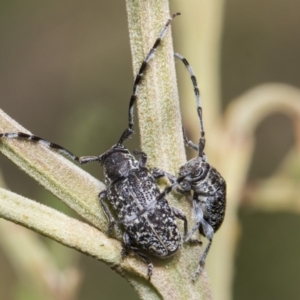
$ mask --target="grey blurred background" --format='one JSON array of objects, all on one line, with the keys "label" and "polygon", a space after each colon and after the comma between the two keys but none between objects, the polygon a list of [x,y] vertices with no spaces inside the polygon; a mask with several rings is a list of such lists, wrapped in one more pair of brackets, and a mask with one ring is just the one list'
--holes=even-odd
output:
[{"label": "grey blurred background", "polygon": [[[2,1],[0,3],[0,108],[36,135],[64,146],[79,155],[96,155],[102,153],[112,145],[126,125],[126,112],[133,82],[125,5],[123,1],[68,0],[64,1]],[[225,2],[224,34],[222,39],[221,74],[223,108],[227,106],[231,100],[257,84],[268,82],[281,82],[300,87],[300,33],[299,18],[300,2],[295,0],[279,1],[244,1],[230,0]],[[234,299],[298,299],[300,292],[299,280],[300,276],[300,238],[297,234],[300,227],[299,216],[286,213],[269,214],[241,208],[240,215],[242,231],[235,264]],[[58,259],[62,261],[69,256],[76,260],[83,273],[83,280],[77,299],[137,299],[135,293],[122,278],[101,263],[41,237],[53,250]],[[285,116],[275,115],[264,121],[257,130],[257,144],[248,181],[269,177],[294,141],[290,122]],[[72,212],[30,178],[1,156],[0,163],[5,181],[10,190],[30,198],[39,200],[72,216]],[[24,287],[19,283],[11,265],[0,247],[0,299],[32,299],[22,293]],[[194,5],[196,1],[188,0],[181,4],[170,2],[172,12],[184,10],[184,6]],[[102,180],[102,171],[98,165],[90,165],[83,168]],[[181,52],[180,36],[176,34],[176,28],[180,28],[181,19],[173,27],[175,49]],[[128,144],[132,149],[139,146],[138,134]],[[190,18],[185,13],[181,18]]]}]

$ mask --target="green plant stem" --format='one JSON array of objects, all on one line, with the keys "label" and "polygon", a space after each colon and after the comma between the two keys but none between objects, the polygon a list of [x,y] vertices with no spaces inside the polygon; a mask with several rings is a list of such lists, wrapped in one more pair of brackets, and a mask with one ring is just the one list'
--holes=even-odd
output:
[{"label": "green plant stem", "polygon": [[[167,32],[162,44],[156,52],[155,56],[146,72],[147,79],[143,81],[140,88],[137,102],[142,149],[146,152],[149,158],[149,163],[152,165],[173,173],[177,172],[179,166],[183,164],[185,160],[185,155],[182,134],[178,95],[171,34],[171,26]],[[135,1],[130,0],[126,2],[131,50],[132,56],[134,75],[136,75],[141,64],[149,50],[153,45],[160,31],[167,20],[170,16],[168,1],[164,0],[146,1],[147,0]],[[173,21],[172,25],[176,22],[180,22],[180,16]]]},{"label": "green plant stem", "polygon": [[[185,155],[183,141],[175,68],[171,35],[170,27],[160,47],[146,72],[147,79],[141,85],[137,102],[142,150],[147,153],[149,160],[149,165],[161,168],[174,174],[185,161]],[[198,247],[187,247],[183,249],[170,260],[158,262],[162,268],[160,271],[155,263],[155,274],[162,271],[158,276],[168,273],[167,277],[161,277],[157,285],[151,281],[161,298],[166,299],[212,299],[210,287],[205,272],[194,285],[191,281],[191,277],[195,270],[195,262],[199,261],[200,253]],[[141,1],[126,0],[126,5],[128,16],[129,32],[134,74],[138,72],[141,63],[156,39],[162,27],[170,16],[169,5],[167,0]],[[186,201],[181,204],[176,200],[169,198],[169,202],[184,211],[187,216],[192,216],[192,209]],[[146,295],[140,292],[138,288],[134,286],[140,295],[142,299],[149,299]],[[172,26],[177,22],[181,22],[179,17],[173,21]],[[174,268],[171,272],[170,267]]]}]

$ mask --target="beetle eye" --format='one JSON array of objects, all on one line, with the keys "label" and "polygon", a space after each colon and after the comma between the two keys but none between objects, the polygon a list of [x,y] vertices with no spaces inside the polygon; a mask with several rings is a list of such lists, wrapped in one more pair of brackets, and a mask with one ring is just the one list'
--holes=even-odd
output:
[{"label": "beetle eye", "polygon": [[187,192],[191,190],[191,186],[189,182],[185,181],[184,181],[182,182],[181,182],[177,188],[178,191],[182,193],[183,193]]},{"label": "beetle eye", "polygon": [[195,178],[196,177],[200,177],[202,175],[203,171],[203,169],[201,168],[196,170],[194,170],[196,171],[192,173],[192,177]]}]

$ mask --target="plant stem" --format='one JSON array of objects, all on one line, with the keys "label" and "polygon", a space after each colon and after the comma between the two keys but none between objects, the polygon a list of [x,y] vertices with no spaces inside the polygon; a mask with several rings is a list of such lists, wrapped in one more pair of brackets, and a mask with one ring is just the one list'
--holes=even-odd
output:
[{"label": "plant stem", "polygon": [[[151,61],[146,73],[146,80],[143,81],[139,90],[137,103],[139,120],[139,125],[141,136],[141,144],[143,149],[148,155],[150,164],[170,172],[175,173],[178,169],[185,161],[185,155],[182,134],[178,92],[177,87],[171,35],[171,28],[168,28],[166,35]],[[131,0],[126,2],[127,7],[130,41],[134,73],[136,75],[142,62],[156,40],[161,29],[170,16],[168,1],[164,0],[149,1],[143,0],[141,1]]]},{"label": "plant stem", "polygon": [[[137,101],[142,150],[147,153],[150,165],[176,174],[179,168],[185,161],[185,156],[177,86],[171,34],[171,30],[169,29],[159,49],[152,60],[146,74],[146,78],[139,90]],[[149,287],[153,286],[157,292],[157,297],[165,299],[213,299],[209,283],[205,271],[196,283],[192,284],[191,279],[199,260],[200,254],[199,248],[187,246],[178,253],[173,258],[159,262],[161,269],[158,269],[156,262],[154,272],[157,279],[152,278]],[[162,27],[170,16],[168,0],[156,0],[152,1],[146,0],[139,1],[135,0],[127,0],[126,4],[128,16],[129,31],[134,73],[136,75],[142,62],[156,39]],[[170,204],[182,209],[188,217],[192,215],[192,208],[183,200],[184,206],[177,201],[168,197]],[[132,284],[142,299],[151,299],[145,290],[140,290],[138,285]],[[177,19],[172,24],[181,20]],[[189,219],[191,225],[191,218]]]}]

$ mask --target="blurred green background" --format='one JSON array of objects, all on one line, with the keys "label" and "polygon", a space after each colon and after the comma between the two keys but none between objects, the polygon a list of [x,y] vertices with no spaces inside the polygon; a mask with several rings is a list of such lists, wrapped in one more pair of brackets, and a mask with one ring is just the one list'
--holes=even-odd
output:
[{"label": "blurred green background", "polygon": [[[0,3],[0,108],[36,135],[64,146],[78,155],[97,155],[108,149],[126,126],[127,109],[133,81],[125,5],[123,1],[68,0],[58,1],[29,0],[25,1],[2,1]],[[224,110],[232,99],[258,84],[269,82],[281,82],[300,87],[300,25],[299,16],[300,2],[295,0],[280,1],[276,0],[246,1],[229,0],[225,2],[225,11],[221,55],[221,92]],[[300,292],[298,281],[300,277],[300,238],[297,234],[300,227],[300,217],[287,213],[268,214],[241,207],[240,216],[242,234],[239,242],[235,266],[234,299],[298,299]],[[49,240],[41,238],[48,244],[62,266],[73,261],[83,273],[82,282],[78,294],[78,299],[136,299],[135,293],[122,278],[101,263]],[[265,120],[257,129],[257,142],[248,181],[266,178],[272,174],[293,143],[294,138],[289,119],[281,115],[275,115]],[[0,162],[5,181],[10,190],[33,199],[39,200],[72,215],[71,211],[8,161],[1,155]],[[0,247],[0,299],[34,299],[28,287],[18,279],[10,261]],[[173,32],[176,51],[182,52],[181,37],[176,33],[185,19],[190,21],[190,16],[184,12],[187,6],[194,6],[198,0],[170,3],[172,12],[181,11],[184,15],[174,23]],[[83,168],[98,178],[103,179],[101,168],[97,165],[90,165]],[[137,134],[127,145],[132,149],[137,148],[139,142]],[[183,32],[188,38],[189,32]],[[201,70],[194,69],[196,74]]]}]

